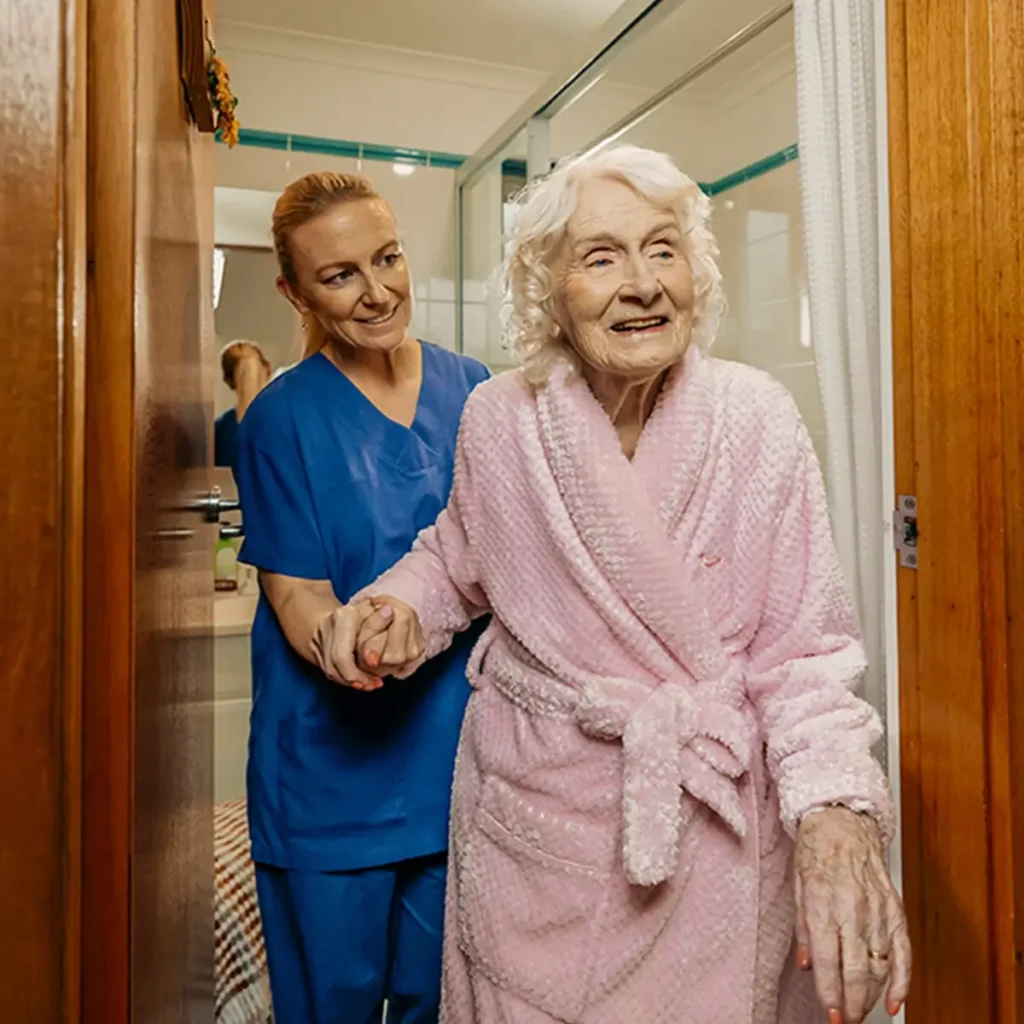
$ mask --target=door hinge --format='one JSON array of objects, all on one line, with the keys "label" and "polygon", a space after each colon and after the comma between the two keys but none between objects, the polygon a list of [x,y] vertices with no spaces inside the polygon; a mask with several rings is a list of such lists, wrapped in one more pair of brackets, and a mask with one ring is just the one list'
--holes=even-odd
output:
[{"label": "door hinge", "polygon": [[900,495],[898,499],[893,523],[895,548],[899,555],[899,563],[902,568],[918,569],[917,546],[918,542],[917,509],[916,497],[912,495]]}]

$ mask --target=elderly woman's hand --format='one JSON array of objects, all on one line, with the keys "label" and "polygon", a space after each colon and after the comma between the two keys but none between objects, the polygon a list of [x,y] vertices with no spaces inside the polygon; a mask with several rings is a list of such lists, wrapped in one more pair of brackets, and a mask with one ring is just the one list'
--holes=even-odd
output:
[{"label": "elderly woman's hand", "polygon": [[356,654],[359,633],[365,621],[378,613],[374,604],[367,599],[347,605],[343,605],[321,618],[314,631],[310,646],[316,663],[327,677],[334,682],[362,691],[376,690],[383,686],[382,680],[375,674],[367,671],[357,663]]},{"label": "elderly woman's hand", "polygon": [[376,597],[371,600],[376,610],[362,622],[356,646],[360,662],[376,674],[392,676],[401,679],[410,676],[425,660],[426,645],[418,615],[408,604],[389,597]]},{"label": "elderly woman's hand", "polygon": [[888,874],[878,829],[872,819],[841,808],[828,808],[807,816],[798,829],[796,859],[798,957],[802,968],[814,970],[818,994],[829,1015],[830,1024],[860,1024],[885,992],[887,1013],[894,1016],[906,1000],[911,976],[911,953],[903,906]]}]

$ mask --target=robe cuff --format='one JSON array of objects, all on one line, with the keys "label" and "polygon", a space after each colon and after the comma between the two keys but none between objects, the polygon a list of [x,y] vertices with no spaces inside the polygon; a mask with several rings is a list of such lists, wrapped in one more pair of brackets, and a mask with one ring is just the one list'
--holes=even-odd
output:
[{"label": "robe cuff", "polygon": [[895,814],[890,785],[879,763],[870,754],[851,759],[849,752],[812,753],[807,751],[793,756],[800,764],[787,765],[787,780],[779,786],[781,820],[787,833],[795,839],[800,823],[812,813],[832,807],[841,807],[872,818],[878,828],[883,845],[887,848],[896,834]]}]

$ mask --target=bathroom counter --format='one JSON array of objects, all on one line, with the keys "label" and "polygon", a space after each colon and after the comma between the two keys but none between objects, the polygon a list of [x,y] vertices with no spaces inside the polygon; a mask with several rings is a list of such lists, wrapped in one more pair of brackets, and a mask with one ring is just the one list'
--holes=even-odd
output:
[{"label": "bathroom counter", "polygon": [[252,691],[250,641],[249,637],[258,599],[257,595],[241,595],[236,592],[217,592],[213,603],[214,777],[214,795],[217,802],[245,798],[245,775]]},{"label": "bathroom counter", "polygon": [[250,633],[258,601],[258,595],[240,595],[233,592],[217,593],[214,603],[214,637],[233,636],[244,636]]}]

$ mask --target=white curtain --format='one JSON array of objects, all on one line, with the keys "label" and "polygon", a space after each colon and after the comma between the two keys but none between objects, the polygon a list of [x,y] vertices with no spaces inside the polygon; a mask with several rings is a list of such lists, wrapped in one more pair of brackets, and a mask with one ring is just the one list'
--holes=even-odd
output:
[{"label": "white curtain", "polygon": [[870,664],[864,694],[885,716],[883,584],[883,553],[887,528],[883,507],[879,330],[878,209],[875,84],[875,0],[794,0],[800,160],[811,330],[827,435],[826,473],[833,522],[841,560],[857,597]]}]

